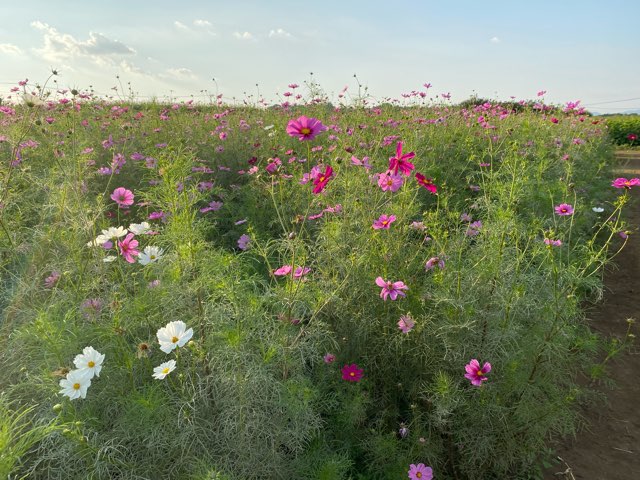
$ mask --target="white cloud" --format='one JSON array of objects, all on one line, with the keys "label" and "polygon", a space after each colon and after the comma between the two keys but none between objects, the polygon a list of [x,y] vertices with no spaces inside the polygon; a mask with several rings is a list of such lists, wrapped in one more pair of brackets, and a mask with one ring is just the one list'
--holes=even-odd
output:
[{"label": "white cloud", "polygon": [[5,54],[18,56],[23,54],[23,52],[18,46],[8,43],[2,43],[4,44],[0,44],[0,53],[4,53]]},{"label": "white cloud", "polygon": [[190,30],[190,28],[186,25],[182,23],[179,21],[174,21],[174,26],[179,29],[186,30]]},{"label": "white cloud", "polygon": [[269,38],[291,38],[292,36],[290,33],[281,28],[279,28],[274,30],[270,30],[269,35],[268,33]]},{"label": "white cloud", "polygon": [[499,41],[501,41],[499,37],[495,36],[490,39],[490,40],[491,43],[496,44],[501,42]]},{"label": "white cloud", "polygon": [[149,74],[139,67],[126,60],[122,60],[119,65],[120,69],[126,73],[136,74],[141,75],[147,75]]},{"label": "white cloud", "polygon": [[209,21],[200,19],[197,19],[193,21],[193,23],[194,25],[200,27],[211,27],[212,25]]},{"label": "white cloud", "polygon": [[243,40],[254,40],[254,37],[250,32],[246,31],[242,33],[238,32],[234,32],[234,36],[238,39]]},{"label": "white cloud", "polygon": [[34,51],[46,60],[55,62],[82,57],[86,57],[90,58],[97,63],[115,63],[109,58],[114,57],[135,55],[136,51],[120,41],[111,39],[100,33],[90,32],[88,40],[82,41],[78,40],[71,35],[58,32],[55,28],[45,23],[38,21],[33,21],[30,26],[43,33],[44,46]]},{"label": "white cloud", "polygon": [[192,70],[183,67],[181,68],[170,68],[166,70],[168,75],[160,75],[165,77],[167,76],[180,79],[196,79],[197,77]]}]

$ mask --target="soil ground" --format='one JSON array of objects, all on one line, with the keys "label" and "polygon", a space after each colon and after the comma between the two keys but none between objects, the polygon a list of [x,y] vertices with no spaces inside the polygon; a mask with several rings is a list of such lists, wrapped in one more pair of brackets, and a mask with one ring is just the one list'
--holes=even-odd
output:
[{"label": "soil ground", "polygon": [[[546,471],[545,480],[640,480],[640,256],[640,232],[637,228],[640,224],[640,189],[636,188],[631,190],[635,200],[627,211],[627,220],[634,230],[625,248],[605,274],[605,289],[604,301],[589,314],[591,328],[606,338],[614,337],[623,340],[627,331],[627,319],[632,318],[636,320],[633,330],[637,337],[631,351],[623,353],[608,363],[607,371],[614,385],[597,385],[597,389],[606,395],[606,403],[585,408],[582,413],[587,426],[574,438],[565,439],[555,447],[559,463]],[[620,167],[616,171],[617,175],[628,178],[640,177],[640,152],[617,152]]]}]

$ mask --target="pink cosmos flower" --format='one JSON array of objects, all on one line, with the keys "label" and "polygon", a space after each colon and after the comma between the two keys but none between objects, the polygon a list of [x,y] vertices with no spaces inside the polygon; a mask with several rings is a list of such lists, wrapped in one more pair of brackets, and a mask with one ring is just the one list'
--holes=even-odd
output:
[{"label": "pink cosmos flower", "polygon": [[358,166],[364,166],[367,171],[371,169],[372,167],[370,163],[369,162],[369,157],[367,156],[363,157],[362,160],[358,159],[356,156],[352,156],[351,159],[352,164]]},{"label": "pink cosmos flower", "polygon": [[433,183],[433,179],[432,178],[428,178],[423,175],[420,173],[416,173],[415,177],[417,182],[426,189],[433,194],[437,194],[437,186]]},{"label": "pink cosmos flower", "polygon": [[409,469],[408,474],[409,479],[414,480],[433,480],[433,472],[431,467],[426,466],[422,463],[417,464],[419,465],[411,464]]},{"label": "pink cosmos flower", "polygon": [[487,380],[486,374],[488,374],[491,370],[491,364],[486,361],[481,369],[480,365],[477,359],[472,359],[465,367],[466,372],[465,377],[470,380],[472,385],[476,386],[480,386],[483,382]]},{"label": "pink cosmos flower", "polygon": [[327,129],[320,120],[313,118],[307,118],[306,116],[302,116],[297,119],[289,121],[285,131],[292,137],[296,137],[301,141],[306,140],[310,140],[316,137],[318,134]]},{"label": "pink cosmos flower", "polygon": [[110,197],[113,201],[117,203],[120,208],[132,205],[134,201],[134,197],[133,193],[129,190],[122,187],[117,187],[113,192]]},{"label": "pink cosmos flower", "polygon": [[311,271],[311,268],[307,267],[297,267],[294,272],[293,277],[296,279],[300,279],[306,275]]},{"label": "pink cosmos flower", "polygon": [[414,328],[415,324],[415,322],[410,316],[406,315],[402,315],[399,320],[397,324],[399,329],[404,333],[408,333]]},{"label": "pink cosmos flower", "polygon": [[330,364],[334,362],[336,360],[336,356],[335,355],[331,353],[328,353],[324,355],[323,360],[326,364]]},{"label": "pink cosmos flower", "polygon": [[294,268],[290,265],[284,265],[275,270],[273,273],[274,276],[285,276],[289,274],[290,274],[293,269]]},{"label": "pink cosmos flower", "polygon": [[444,259],[441,258],[436,256],[431,258],[427,261],[425,265],[425,269],[428,271],[432,269],[437,266],[441,269],[441,270],[445,268],[445,264]]},{"label": "pink cosmos flower", "polygon": [[53,288],[57,283],[61,277],[61,276],[60,272],[54,270],[44,281],[44,286],[49,289]]},{"label": "pink cosmos flower", "polygon": [[407,160],[409,160],[415,157],[415,153],[411,152],[404,154],[402,152],[402,142],[398,142],[396,150],[396,156],[389,159],[389,171],[393,171],[394,174],[398,174],[398,170],[403,174],[408,176],[412,170],[414,170],[415,166]]},{"label": "pink cosmos flower", "polygon": [[377,277],[375,281],[378,286],[382,288],[380,295],[381,298],[386,301],[389,296],[392,300],[396,300],[399,295],[405,297],[406,295],[402,290],[408,290],[408,287],[401,281],[392,282],[390,281],[386,281],[381,277]]},{"label": "pink cosmos flower", "polygon": [[138,241],[134,239],[134,233],[129,233],[124,240],[118,241],[119,252],[124,258],[128,263],[135,263],[135,257],[139,255],[139,251],[135,249],[138,245]]},{"label": "pink cosmos flower", "polygon": [[350,365],[345,365],[341,370],[343,380],[351,382],[358,382],[362,379],[363,375],[363,369],[358,368],[357,364],[352,364]]},{"label": "pink cosmos flower", "polygon": [[237,243],[238,247],[239,248],[244,251],[248,249],[251,239],[248,235],[244,234],[238,239]]},{"label": "pink cosmos flower", "polygon": [[373,229],[389,229],[391,224],[392,223],[396,220],[396,216],[392,215],[388,216],[384,214],[383,213],[373,224]]},{"label": "pink cosmos flower", "polygon": [[555,212],[557,215],[564,216],[569,216],[573,214],[574,212],[572,205],[563,203],[555,207]]},{"label": "pink cosmos flower", "polygon": [[383,191],[391,190],[391,192],[395,192],[401,187],[403,183],[403,179],[401,175],[395,174],[389,171],[379,174],[378,180],[378,184]]},{"label": "pink cosmos flower", "polygon": [[322,192],[329,181],[333,174],[333,170],[331,166],[327,166],[324,173],[320,174],[315,178],[313,182],[314,186],[313,193],[318,194]]},{"label": "pink cosmos flower", "polygon": [[554,240],[549,238],[545,238],[544,241],[544,243],[548,246],[554,246],[558,247],[562,245],[562,241],[558,239]]},{"label": "pink cosmos flower", "polygon": [[618,188],[631,189],[631,187],[640,185],[640,178],[634,178],[630,179],[622,178],[617,178],[613,181],[612,185],[613,187]]}]

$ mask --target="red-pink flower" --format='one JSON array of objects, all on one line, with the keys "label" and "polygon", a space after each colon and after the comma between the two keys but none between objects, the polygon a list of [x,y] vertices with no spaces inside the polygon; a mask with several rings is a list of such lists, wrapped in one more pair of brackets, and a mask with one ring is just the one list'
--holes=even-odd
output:
[{"label": "red-pink flower", "polygon": [[433,183],[433,179],[425,177],[424,175],[420,173],[416,173],[415,177],[418,183],[426,189],[433,194],[437,194],[437,186]]},{"label": "red-pink flower", "polygon": [[390,281],[386,281],[381,277],[377,277],[375,281],[378,286],[382,288],[380,295],[381,298],[386,301],[389,296],[392,300],[396,300],[399,295],[405,297],[406,295],[402,290],[408,290],[408,287],[401,281],[392,282]]},{"label": "red-pink flower", "polygon": [[306,140],[310,140],[316,137],[318,134],[327,129],[320,120],[313,118],[309,118],[305,116],[302,116],[297,119],[289,121],[286,130],[289,135],[293,137],[297,137],[300,141]]},{"label": "red-pink flower", "polygon": [[466,372],[465,377],[470,380],[472,385],[476,386],[480,386],[483,382],[487,380],[486,374],[488,374],[491,370],[491,364],[486,361],[481,369],[480,365],[477,359],[472,359],[465,367]]},{"label": "red-pink flower", "polygon": [[640,178],[634,178],[630,179],[622,178],[617,178],[613,181],[612,186],[616,188],[620,188],[631,189],[631,187],[640,185]]},{"label": "red-pink flower", "polygon": [[389,229],[391,224],[392,223],[396,220],[396,216],[392,215],[388,216],[384,214],[382,214],[373,224],[373,229]]},{"label": "red-pink flower", "polygon": [[363,375],[363,369],[358,368],[357,364],[353,364],[349,365],[345,365],[341,370],[342,375],[342,379],[351,382],[358,382],[362,379]]},{"label": "red-pink flower", "polygon": [[118,241],[119,252],[124,258],[128,263],[135,263],[135,257],[139,255],[139,251],[135,249],[138,245],[138,241],[134,239],[134,233],[129,233],[124,240]]},{"label": "red-pink flower", "polygon": [[569,216],[573,214],[574,212],[572,205],[563,203],[555,207],[555,212],[557,215],[564,216]]},{"label": "red-pink flower", "polygon": [[119,207],[123,207],[132,205],[134,201],[134,197],[133,193],[129,190],[122,187],[117,187],[113,192],[110,198],[117,203]]},{"label": "red-pink flower", "polygon": [[396,175],[399,171],[408,176],[412,170],[414,170],[415,166],[407,160],[409,160],[415,157],[415,153],[411,152],[404,154],[402,152],[402,142],[398,142],[396,150],[396,156],[389,159],[389,171],[393,171]]},{"label": "red-pink flower", "polygon": [[388,171],[383,173],[379,174],[378,180],[378,184],[384,192],[385,191],[390,190],[391,192],[395,192],[401,187],[403,183],[403,179],[401,175],[395,174],[390,171]]},{"label": "red-pink flower", "polygon": [[313,181],[314,185],[313,193],[318,194],[323,191],[333,174],[333,170],[331,166],[327,166],[324,173],[317,175]]}]

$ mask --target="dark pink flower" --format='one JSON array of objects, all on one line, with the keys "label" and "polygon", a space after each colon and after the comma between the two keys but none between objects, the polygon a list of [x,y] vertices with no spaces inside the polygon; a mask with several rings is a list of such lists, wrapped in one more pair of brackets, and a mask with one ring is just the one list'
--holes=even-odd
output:
[{"label": "dark pink flower", "polygon": [[378,184],[383,191],[389,190],[393,192],[397,191],[403,184],[403,179],[401,175],[395,174],[389,171],[379,174],[378,180]]},{"label": "dark pink flower", "polygon": [[350,365],[345,365],[341,370],[343,380],[351,382],[358,382],[362,379],[363,375],[363,369],[358,368],[357,364],[352,364]]},{"label": "dark pink flower", "polygon": [[408,176],[412,170],[414,170],[415,166],[407,160],[409,160],[415,157],[415,153],[411,152],[404,154],[402,152],[402,142],[398,142],[396,150],[396,156],[389,159],[389,170],[396,174],[400,171],[403,174]]},{"label": "dark pink flower", "polygon": [[122,187],[117,187],[113,192],[110,198],[120,206],[118,207],[123,207],[132,205],[134,201],[134,197],[133,193],[129,190]]},{"label": "dark pink flower", "polygon": [[134,239],[134,233],[129,233],[124,240],[118,241],[119,252],[124,258],[128,263],[135,263],[135,257],[139,255],[139,251],[135,249],[138,245],[138,241]]},{"label": "dark pink flower", "polygon": [[477,359],[472,359],[470,363],[465,366],[466,373],[465,378],[469,379],[472,385],[476,386],[480,386],[483,382],[487,380],[486,374],[488,374],[491,370],[491,364],[486,361],[481,369],[480,365]]},{"label": "dark pink flower", "polygon": [[423,175],[420,173],[416,173],[415,177],[417,182],[426,189],[433,194],[437,194],[437,186],[433,183],[433,179],[432,178],[428,178]]},{"label": "dark pink flower", "polygon": [[293,137],[297,137],[300,141],[306,140],[310,140],[316,137],[318,134],[327,129],[320,120],[313,118],[309,118],[305,116],[302,116],[297,119],[289,121],[286,130],[289,135]]},{"label": "dark pink flower", "polygon": [[324,173],[317,175],[313,182],[314,186],[313,193],[318,194],[323,191],[333,174],[333,170],[331,166],[327,166]]},{"label": "dark pink flower", "polygon": [[390,281],[386,281],[381,277],[377,277],[375,281],[378,286],[382,288],[380,295],[381,298],[386,301],[389,296],[392,300],[396,300],[399,295],[405,297],[406,295],[402,290],[408,290],[408,287],[401,281],[392,282]]}]

